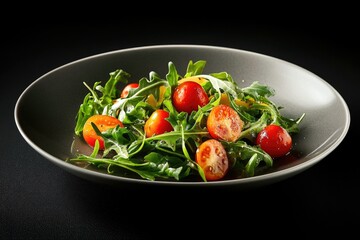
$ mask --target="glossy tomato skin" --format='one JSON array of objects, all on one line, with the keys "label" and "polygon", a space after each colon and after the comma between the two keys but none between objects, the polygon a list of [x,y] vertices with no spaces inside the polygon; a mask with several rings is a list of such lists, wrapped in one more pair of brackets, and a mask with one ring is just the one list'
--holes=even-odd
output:
[{"label": "glossy tomato skin", "polygon": [[264,129],[258,133],[256,140],[256,144],[260,146],[260,148],[267,152],[270,156],[274,158],[283,156],[290,152],[290,151],[292,147],[292,138],[288,132],[282,127],[278,125],[272,124],[267,126]]},{"label": "glossy tomato skin", "polygon": [[122,91],[120,95],[120,98],[126,98],[128,95],[130,90],[136,88],[140,87],[139,86],[139,84],[137,83],[130,83],[126,85]]},{"label": "glossy tomato skin", "polygon": [[209,103],[209,98],[207,94],[203,88],[199,83],[192,81],[185,81],[180,84],[176,87],[172,96],[173,105],[178,112],[186,112],[190,114],[193,111],[197,111],[199,106],[202,107]]},{"label": "glossy tomato skin", "polygon": [[163,133],[172,131],[173,129],[172,125],[165,119],[169,117],[169,112],[166,111],[162,109],[158,109],[154,111],[146,122],[144,128],[147,137],[150,137],[154,135],[158,135]]},{"label": "glossy tomato skin", "polygon": [[234,109],[229,106],[224,104],[219,105],[214,107],[211,111],[207,119],[207,128],[211,136],[215,139],[219,140],[223,140],[231,142],[234,142],[240,137],[244,123],[240,117]]},{"label": "glossy tomato skin", "polygon": [[223,178],[227,174],[229,167],[229,162],[226,151],[223,146],[220,142],[214,139],[209,139],[202,143],[199,147],[196,152],[196,161],[203,170],[205,175],[206,180],[211,181],[219,180]]},{"label": "glossy tomato skin", "polygon": [[111,128],[115,128],[118,124],[120,127],[124,127],[123,123],[118,119],[114,117],[105,115],[93,115],[88,119],[84,125],[83,130],[83,137],[89,146],[94,147],[96,140],[99,140],[99,146],[101,151],[105,148],[104,143],[104,141],[102,137],[97,135],[91,124],[92,123],[94,123],[100,131],[101,132],[103,132]]}]

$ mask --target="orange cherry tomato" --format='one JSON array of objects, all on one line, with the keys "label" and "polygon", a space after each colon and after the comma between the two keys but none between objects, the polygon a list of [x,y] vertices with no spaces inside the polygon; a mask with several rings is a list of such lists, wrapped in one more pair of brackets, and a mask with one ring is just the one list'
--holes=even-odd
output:
[{"label": "orange cherry tomato", "polygon": [[212,137],[218,140],[223,140],[231,142],[234,142],[240,137],[244,123],[240,117],[234,109],[229,106],[222,104],[214,107],[211,111],[208,117],[207,122],[207,128],[209,132]]},{"label": "orange cherry tomato", "polygon": [[256,140],[256,144],[260,146],[260,148],[267,152],[270,156],[274,158],[283,156],[290,152],[290,151],[292,147],[292,138],[288,132],[282,127],[278,125],[272,124],[267,126],[264,129],[258,133]]},{"label": "orange cherry tomato", "polygon": [[228,171],[229,167],[229,162],[226,151],[223,146],[220,142],[214,139],[209,139],[202,143],[199,147],[196,152],[196,161],[201,168],[203,169],[206,179],[210,181],[219,180],[225,176]]},{"label": "orange cherry tomato", "polygon": [[136,88],[140,87],[139,86],[139,84],[137,83],[130,83],[126,85],[122,91],[120,95],[120,98],[126,98],[128,95],[130,90]]},{"label": "orange cherry tomato", "polygon": [[173,104],[175,108],[178,112],[186,112],[190,114],[193,111],[197,111],[199,106],[202,107],[209,103],[209,98],[207,94],[203,88],[199,83],[192,81],[185,81],[178,85],[175,89],[172,98]]},{"label": "orange cherry tomato", "polygon": [[120,127],[124,127],[122,122],[118,119],[114,117],[105,115],[92,115],[85,123],[83,129],[83,137],[89,146],[94,147],[96,140],[100,141],[99,142],[99,147],[101,151],[105,148],[104,143],[104,141],[102,137],[97,135],[91,124],[92,123],[94,123],[100,131],[100,132],[104,132],[111,128],[115,128],[118,124]]},{"label": "orange cherry tomato", "polygon": [[150,137],[154,135],[158,135],[167,132],[173,131],[173,128],[171,124],[165,119],[169,117],[169,112],[166,111],[161,109],[158,109],[153,112],[149,118],[145,123],[144,129],[147,137]]},{"label": "orange cherry tomato", "polygon": [[208,80],[202,77],[194,76],[189,77],[183,78],[178,81],[178,84],[180,84],[184,82],[191,81],[199,83],[201,85],[206,84],[204,83],[208,82]]}]

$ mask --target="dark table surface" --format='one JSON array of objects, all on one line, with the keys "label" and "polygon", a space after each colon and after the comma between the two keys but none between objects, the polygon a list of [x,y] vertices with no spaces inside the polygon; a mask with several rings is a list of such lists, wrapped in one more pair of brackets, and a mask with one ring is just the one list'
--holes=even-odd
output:
[{"label": "dark table surface", "polygon": [[[0,95],[1,109],[0,118],[1,136],[0,153],[0,239],[143,239],[204,236],[214,236],[219,233],[225,236],[241,236],[249,231],[255,236],[264,231],[275,236],[283,235],[286,229],[293,233],[309,235],[308,229],[322,229],[328,232],[341,230],[345,235],[355,230],[352,226],[358,225],[360,217],[360,161],[358,152],[359,114],[360,107],[358,53],[358,39],[352,26],[325,22],[317,24],[286,26],[230,24],[213,23],[205,27],[200,24],[189,27],[173,25],[170,29],[165,24],[145,22],[135,27],[125,22],[109,25],[89,25],[75,24],[69,25],[24,24],[15,28],[5,27],[6,38],[1,43],[2,64],[0,73],[2,89]],[[69,62],[98,53],[138,46],[180,43],[214,45],[247,50],[269,55],[294,63],[311,71],[329,83],[341,94],[348,105],[351,115],[350,129],[344,140],[331,154],[311,168],[282,182],[245,191],[234,189],[221,190],[199,189],[143,188],[139,189],[117,188],[84,180],[73,175],[54,165],[36,152],[28,145],[17,130],[14,119],[14,109],[16,101],[24,89],[36,79],[51,70]]]}]

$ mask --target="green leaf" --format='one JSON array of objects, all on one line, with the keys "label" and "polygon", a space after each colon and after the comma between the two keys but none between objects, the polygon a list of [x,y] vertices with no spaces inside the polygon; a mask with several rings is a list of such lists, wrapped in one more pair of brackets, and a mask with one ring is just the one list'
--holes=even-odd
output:
[{"label": "green leaf", "polygon": [[102,91],[103,97],[107,97],[110,99],[114,99],[119,97],[120,93],[119,86],[118,88],[118,83],[121,82],[125,84],[127,83],[129,78],[131,77],[130,74],[121,69],[119,69],[115,71],[110,73],[110,78],[106,83],[103,90]]},{"label": "green leaf", "polygon": [[263,97],[270,97],[275,95],[275,90],[268,86],[261,84],[257,81],[254,81],[250,86],[242,88],[242,91],[247,94],[252,96],[255,100],[258,100],[260,96]]},{"label": "green leaf", "polygon": [[169,62],[168,65],[168,72],[166,76],[168,83],[171,87],[171,88],[175,88],[178,84],[179,75],[178,74],[175,65],[174,66],[173,62]]},{"label": "green leaf", "polygon": [[[222,142],[228,154],[229,159],[234,169],[240,168],[240,171],[244,171],[245,176],[254,176],[257,168],[261,162],[264,162],[267,169],[273,165],[273,160],[270,155],[269,155],[260,148],[256,146],[252,146],[243,141],[238,141],[234,143],[230,142]],[[244,167],[245,164],[245,169]]]},{"label": "green leaf", "polygon": [[205,67],[206,63],[206,61],[202,60],[200,60],[194,63],[192,62],[194,61],[190,60],[187,67],[186,74],[185,73],[184,78],[187,77],[195,76],[201,74],[202,74],[203,71]]},{"label": "green leaf", "polygon": [[267,125],[268,125],[269,115],[268,113],[264,112],[260,118],[255,122],[248,124],[243,130],[240,135],[239,139],[247,139],[251,141],[252,142],[254,142],[256,138],[258,133]]}]

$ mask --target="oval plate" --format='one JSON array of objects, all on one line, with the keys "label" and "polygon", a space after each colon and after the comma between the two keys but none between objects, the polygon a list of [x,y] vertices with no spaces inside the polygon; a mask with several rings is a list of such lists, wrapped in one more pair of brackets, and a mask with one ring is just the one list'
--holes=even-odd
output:
[{"label": "oval plate", "polygon": [[[346,102],[334,88],[321,78],[305,69],[291,63],[272,57],[252,52],[222,47],[199,45],[155,45],[126,49],[100,54],[69,63],[43,75],[26,88],[19,98],[15,106],[15,121],[19,131],[30,146],[48,160],[75,175],[93,181],[118,185],[125,184],[138,184],[182,186],[237,186],[241,188],[254,187],[274,183],[295,175],[307,169],[317,163],[329,154],[342,142],[348,131],[350,124],[350,114]],[[300,123],[300,133],[294,137],[294,150],[300,155],[294,160],[287,160],[276,163],[270,170],[263,174],[252,177],[211,182],[194,182],[150,181],[143,179],[110,175],[102,172],[82,168],[64,161],[73,156],[71,151],[74,140],[75,117],[79,107],[88,91],[83,85],[84,81],[91,87],[96,80],[104,82],[109,78],[109,73],[119,68],[123,69],[132,75],[132,79],[136,81],[154,71],[164,77],[168,70],[167,65],[170,60],[174,63],[179,72],[185,72],[189,60],[207,60],[204,73],[227,71],[241,86],[247,86],[256,81],[270,86],[276,90],[275,96],[271,98],[277,105],[284,106],[283,112],[285,116],[295,118],[306,112],[304,120]]]}]

